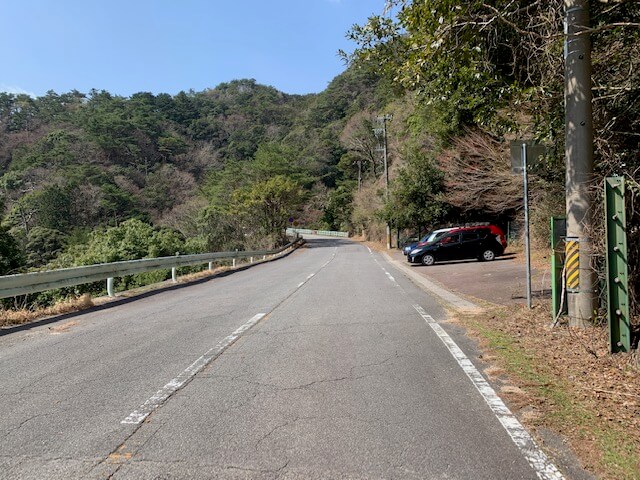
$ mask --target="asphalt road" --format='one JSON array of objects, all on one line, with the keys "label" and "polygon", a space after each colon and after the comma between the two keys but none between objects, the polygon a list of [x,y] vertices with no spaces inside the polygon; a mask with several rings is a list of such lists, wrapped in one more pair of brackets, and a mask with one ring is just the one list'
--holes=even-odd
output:
[{"label": "asphalt road", "polygon": [[[458,261],[438,262],[428,267],[418,264],[410,264],[400,250],[394,250],[390,252],[392,258],[403,263],[425,277],[435,280],[449,289],[494,303],[506,305],[526,304],[526,265],[522,252],[512,253],[509,248],[504,256],[497,257],[493,262],[479,262],[475,259]],[[547,269],[538,269],[534,267],[531,272],[532,276],[532,295],[535,303],[540,298],[551,298],[551,278],[547,273]]]},{"label": "asphalt road", "polygon": [[0,479],[283,478],[512,479],[559,478],[537,474],[513,431],[509,434],[469,373],[445,341],[446,331],[464,348],[465,340],[449,325],[437,323],[447,317],[441,305],[376,254],[361,245],[344,240],[311,238],[306,246],[288,257],[187,287],[156,293],[136,300],[0,336]]}]

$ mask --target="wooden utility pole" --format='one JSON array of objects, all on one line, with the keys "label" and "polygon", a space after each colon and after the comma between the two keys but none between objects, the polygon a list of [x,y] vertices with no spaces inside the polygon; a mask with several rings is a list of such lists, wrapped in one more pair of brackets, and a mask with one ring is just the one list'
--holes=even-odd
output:
[{"label": "wooden utility pole", "polygon": [[567,303],[570,326],[586,326],[592,321],[597,306],[596,275],[591,267],[592,247],[592,203],[589,189],[593,182],[593,139],[591,79],[591,45],[589,32],[589,19],[588,0],[564,0],[565,8],[565,102],[566,114],[565,125],[566,141],[565,145],[566,171],[567,259]]}]

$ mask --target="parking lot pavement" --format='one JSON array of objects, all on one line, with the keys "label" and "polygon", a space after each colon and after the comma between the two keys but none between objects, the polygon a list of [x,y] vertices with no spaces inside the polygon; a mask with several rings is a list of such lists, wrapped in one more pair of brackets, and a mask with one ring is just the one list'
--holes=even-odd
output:
[{"label": "parking lot pavement", "polygon": [[[417,273],[437,282],[449,290],[501,305],[526,304],[526,269],[523,255],[507,253],[491,262],[480,262],[476,260],[468,260],[437,263],[427,267],[420,264],[409,264],[401,251],[395,249],[388,252],[392,259],[404,263]],[[550,272],[546,269],[532,269],[532,291],[534,299],[550,297]]]}]

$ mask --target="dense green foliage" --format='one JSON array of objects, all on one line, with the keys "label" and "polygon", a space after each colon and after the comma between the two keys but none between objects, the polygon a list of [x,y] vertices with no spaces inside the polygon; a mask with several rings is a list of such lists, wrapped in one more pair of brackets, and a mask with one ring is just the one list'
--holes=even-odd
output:
[{"label": "dense green foliage", "polygon": [[[388,0],[390,16],[371,17],[365,25],[354,27],[349,35],[360,46],[351,58],[358,65],[380,72],[408,94],[416,94],[418,121],[431,137],[434,156],[444,176],[442,199],[449,204],[461,219],[473,218],[479,210],[498,215],[499,220],[514,219],[517,210],[512,203],[502,201],[514,193],[512,182],[508,182],[507,148],[495,148],[515,138],[532,138],[546,143],[551,151],[532,179],[534,209],[539,213],[534,231],[539,232],[537,241],[545,242],[549,215],[563,215],[565,206],[558,199],[564,188],[564,96],[563,21],[565,10],[564,1],[498,0],[493,2],[448,0],[419,1]],[[640,162],[638,142],[640,135],[640,99],[638,87],[639,72],[635,60],[640,56],[640,3],[628,1],[608,2],[592,0],[589,4],[592,32],[594,139],[596,178],[594,184],[600,184],[604,175],[616,174],[626,176],[633,190],[637,191],[640,178]],[[628,204],[629,244],[640,245],[638,196],[633,194]],[[631,259],[632,283],[635,291],[640,293],[640,251],[632,246]],[[397,214],[405,201],[396,194],[387,207],[387,218]],[[493,163],[496,178],[493,183],[482,160]],[[602,212],[599,206],[593,217],[601,224]],[[593,231],[594,238],[602,238],[603,232]]]},{"label": "dense green foliage", "polygon": [[[272,247],[282,242],[290,219],[303,226],[354,231],[379,238],[387,221],[396,229],[423,230],[450,224],[477,221],[517,224],[521,219],[520,185],[509,171],[508,141],[518,137],[534,138],[550,146],[547,157],[531,176],[535,241],[545,244],[549,215],[563,214],[564,148],[562,1],[500,0],[493,2],[446,0],[429,1],[388,0],[388,15],[373,17],[348,33],[357,45],[349,67],[317,95],[291,96],[249,80],[236,80],[205,91],[155,95],[141,92],[124,99],[104,91],[53,93],[38,98],[0,93],[0,190],[2,217],[0,266],[4,272],[187,252]],[[632,60],[640,57],[640,3],[592,1],[595,152],[598,177],[614,173],[628,176],[633,192],[638,192],[640,113],[637,70]],[[385,190],[381,129],[376,117],[392,114],[388,126],[389,193]],[[629,222],[640,225],[637,193],[629,203]],[[640,245],[640,229],[629,230],[631,245]],[[632,249],[632,264],[640,265],[640,250]]]},{"label": "dense green foliage", "polygon": [[124,99],[104,91],[53,93],[37,98],[0,92],[0,198],[2,202],[2,273],[52,266],[65,266],[173,254],[176,250],[192,252],[260,247],[271,248],[284,241],[284,231],[291,217],[299,224],[321,227],[328,193],[344,175],[337,166],[345,150],[337,137],[348,117],[368,105],[379,101],[377,76],[349,69],[319,95],[288,95],[250,80],[236,80],[202,92],[181,92],[177,95],[138,93]]},{"label": "dense green foliage", "polygon": [[14,270],[22,263],[21,252],[15,238],[9,233],[5,227],[0,227],[0,274],[3,275],[14,273]]},{"label": "dense green foliage", "polygon": [[443,176],[436,166],[433,158],[412,151],[406,159],[406,164],[399,172],[390,192],[390,199],[386,204],[382,214],[383,219],[393,227],[403,229],[426,225],[437,225],[446,221],[448,206],[442,197],[443,185]]}]

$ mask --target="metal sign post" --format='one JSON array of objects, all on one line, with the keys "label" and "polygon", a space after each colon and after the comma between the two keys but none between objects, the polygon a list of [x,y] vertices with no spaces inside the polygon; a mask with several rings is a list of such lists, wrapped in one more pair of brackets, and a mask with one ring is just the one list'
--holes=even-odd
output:
[{"label": "metal sign post", "polygon": [[511,153],[512,173],[518,173],[522,172],[524,189],[524,195],[525,238],[526,274],[526,281],[527,303],[528,307],[532,308],[531,266],[530,251],[529,209],[528,200],[528,169],[529,165],[534,164],[545,152],[545,146],[524,140],[518,140],[511,143]]},{"label": "metal sign post", "polygon": [[527,304],[528,308],[532,309],[532,298],[531,275],[530,243],[529,220],[528,191],[527,155],[527,146],[526,142],[523,142],[521,148],[521,157],[523,168],[524,201],[525,229],[525,246],[526,268],[526,282]]}]

